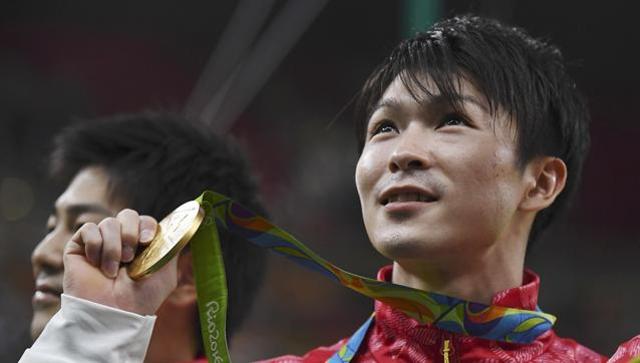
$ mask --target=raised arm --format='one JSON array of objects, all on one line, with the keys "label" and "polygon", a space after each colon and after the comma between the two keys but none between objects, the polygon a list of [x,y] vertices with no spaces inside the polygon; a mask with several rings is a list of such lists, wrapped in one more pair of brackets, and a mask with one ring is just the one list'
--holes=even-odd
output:
[{"label": "raised arm", "polygon": [[64,272],[62,308],[52,319],[36,342],[23,355],[19,363],[46,362],[143,362],[155,319],[153,315],[177,284],[177,262],[175,258],[156,273],[139,280],[132,280],[128,275],[124,264],[132,260],[139,245],[149,244],[156,232],[158,223],[152,217],[142,216],[130,209],[124,209],[114,218],[107,218],[98,224],[88,223],[82,226],[66,245],[64,253]]}]

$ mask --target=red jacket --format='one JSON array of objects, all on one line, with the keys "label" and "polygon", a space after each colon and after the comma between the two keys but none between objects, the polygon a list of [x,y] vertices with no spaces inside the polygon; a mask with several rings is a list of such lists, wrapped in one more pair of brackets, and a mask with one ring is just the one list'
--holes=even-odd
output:
[{"label": "red jacket", "polygon": [[[422,325],[403,313],[377,301],[375,301],[375,319],[355,357],[351,362],[484,362],[488,363],[507,362],[544,362],[548,363],[587,362],[607,362],[606,358],[572,340],[558,337],[552,330],[545,333],[531,344],[504,343],[451,333],[429,325]],[[523,286],[502,291],[494,296],[492,304],[515,308],[532,310],[536,309],[540,279],[535,273],[525,270]],[[300,357],[290,355],[263,361],[273,363],[324,362],[334,354],[348,339],[344,339],[329,347],[319,347]],[[391,281],[392,266],[386,266],[379,271],[378,280]]]},{"label": "red jacket", "polygon": [[640,358],[640,336],[637,336],[632,339],[626,342],[621,345],[609,361],[609,363],[625,363],[630,361],[634,358]]}]

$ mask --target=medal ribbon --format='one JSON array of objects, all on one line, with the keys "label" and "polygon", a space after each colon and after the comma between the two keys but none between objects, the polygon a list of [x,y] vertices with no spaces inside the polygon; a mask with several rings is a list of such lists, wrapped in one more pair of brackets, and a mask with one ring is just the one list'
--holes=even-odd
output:
[{"label": "medal ribbon", "polygon": [[205,349],[210,362],[229,362],[225,330],[226,320],[227,294],[226,280],[216,223],[233,233],[257,245],[284,256],[303,266],[318,272],[344,286],[399,310],[423,324],[431,324],[445,331],[492,340],[525,344],[530,343],[553,326],[557,318],[541,311],[533,311],[472,302],[436,293],[424,291],[356,275],[341,269],[323,259],[294,237],[262,217],[250,211],[226,196],[206,190],[197,200],[205,210],[205,219],[191,241],[201,326]]}]

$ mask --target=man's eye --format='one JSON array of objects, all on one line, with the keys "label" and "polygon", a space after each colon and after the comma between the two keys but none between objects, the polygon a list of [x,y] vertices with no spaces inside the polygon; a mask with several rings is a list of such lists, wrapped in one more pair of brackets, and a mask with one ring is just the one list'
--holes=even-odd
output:
[{"label": "man's eye", "polygon": [[460,115],[456,114],[451,114],[446,116],[445,116],[439,126],[439,127],[452,126],[459,126],[468,125],[468,123],[465,118]]},{"label": "man's eye", "polygon": [[47,220],[45,227],[46,234],[48,234],[55,230],[57,222],[57,219],[52,215],[50,215]]},{"label": "man's eye", "polygon": [[387,133],[396,131],[397,129],[391,121],[386,120],[381,122],[373,129],[372,135],[376,135],[382,133]]}]

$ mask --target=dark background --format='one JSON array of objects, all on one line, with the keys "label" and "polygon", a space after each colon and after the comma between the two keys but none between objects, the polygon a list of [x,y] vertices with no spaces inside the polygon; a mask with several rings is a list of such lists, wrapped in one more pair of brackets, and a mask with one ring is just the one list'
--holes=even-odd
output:
[{"label": "dark background", "polygon": [[[60,187],[46,180],[46,159],[53,134],[76,118],[159,108],[181,110],[235,7],[232,1],[176,1],[154,0],[95,2],[68,1],[46,2],[30,0],[0,4],[0,276],[0,361],[16,361],[26,345],[33,285],[29,258],[31,250],[44,234],[46,218]],[[637,207],[640,203],[638,102],[640,32],[635,10],[625,1],[478,1],[446,0],[428,2],[432,12],[422,20],[471,11],[523,27],[535,36],[552,39],[572,62],[571,72],[588,97],[592,114],[592,149],[585,169],[584,182],[573,211],[552,229],[530,255],[527,264],[542,275],[541,308],[558,316],[557,331],[609,356],[621,342],[640,332],[638,265],[640,255]],[[328,259],[354,272],[373,277],[378,267],[387,263],[370,248],[362,225],[353,174],[357,156],[349,104],[370,71],[410,29],[411,10],[424,6],[418,1],[333,1],[329,2],[229,131],[245,146],[261,182],[262,193],[274,220]],[[351,333],[371,311],[371,302],[277,256],[273,260],[252,314],[232,343],[234,360],[243,361],[287,353],[299,354],[318,344],[329,344]],[[276,0],[276,10],[284,4]]]}]

